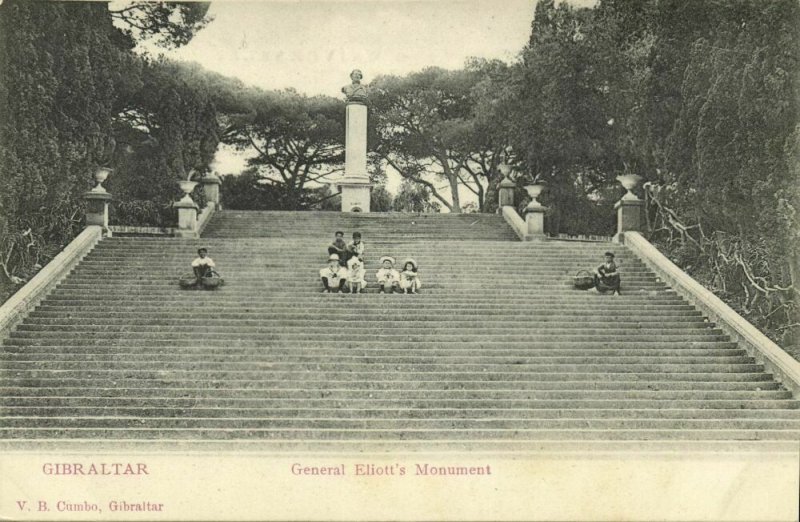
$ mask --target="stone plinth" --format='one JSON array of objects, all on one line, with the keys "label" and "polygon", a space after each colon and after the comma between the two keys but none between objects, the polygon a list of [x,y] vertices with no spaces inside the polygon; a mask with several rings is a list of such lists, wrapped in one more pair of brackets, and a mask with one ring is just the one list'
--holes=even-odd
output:
[{"label": "stone plinth", "polygon": [[514,193],[516,186],[514,182],[507,178],[504,178],[498,186],[498,196],[499,208],[506,206],[514,206]]},{"label": "stone plinth", "polygon": [[359,101],[349,101],[346,105],[346,135],[345,174],[343,179],[337,183],[341,190],[341,208],[343,212],[370,212],[370,203],[371,185],[366,167],[367,163],[367,108],[365,104]]},{"label": "stone plinth", "polygon": [[644,201],[640,199],[627,199],[624,197],[616,203],[614,208],[617,210],[617,232],[613,239],[616,242],[622,242],[623,234],[627,231],[631,231],[642,232],[642,216],[644,205]]},{"label": "stone plinth", "polygon": [[198,206],[192,201],[185,201],[186,198],[173,204],[173,207],[178,209],[178,228],[176,235],[179,237],[198,238],[197,218]]},{"label": "stone plinth", "polygon": [[113,196],[104,190],[90,190],[83,195],[87,203],[85,218],[86,218],[86,225],[90,226],[94,225],[101,226],[104,230],[108,230],[109,222],[109,204]]},{"label": "stone plinth", "polygon": [[368,183],[369,179],[366,169],[367,161],[367,107],[363,103],[353,102],[348,102],[346,106],[346,141],[345,178],[359,178]]},{"label": "stone plinth", "polygon": [[547,209],[546,207],[540,205],[534,206],[529,205],[525,210],[525,218],[527,229],[526,240],[539,239],[545,239],[544,224],[544,215]]},{"label": "stone plinth", "polygon": [[347,183],[344,180],[338,184],[341,188],[341,204],[342,212],[370,212],[370,207],[371,185],[367,180],[367,183],[355,181],[357,182]]},{"label": "stone plinth", "polygon": [[219,208],[220,198],[220,194],[219,189],[221,182],[220,178],[213,173],[209,173],[202,178],[200,180],[206,200],[209,204],[213,204],[214,208]]}]

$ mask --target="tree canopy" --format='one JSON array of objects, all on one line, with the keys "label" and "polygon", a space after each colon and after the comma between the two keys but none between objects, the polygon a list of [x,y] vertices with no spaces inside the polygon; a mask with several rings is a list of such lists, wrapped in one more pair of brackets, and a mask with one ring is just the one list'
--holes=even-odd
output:
[{"label": "tree canopy", "polygon": [[[216,116],[212,101],[197,89],[170,76],[167,63],[152,60],[132,53],[138,31],[115,26],[115,19],[122,14],[110,12],[107,4],[91,2],[34,2],[8,0],[0,4],[0,269],[0,281],[14,283],[25,280],[73,237],[82,224],[82,193],[92,186],[92,172],[100,165],[117,169],[107,183],[116,189],[117,204],[111,207],[127,221],[163,222],[168,216],[167,200],[175,200],[175,176],[185,176],[186,167],[206,168],[216,145]],[[206,22],[207,4],[137,4],[123,12],[151,37],[159,33],[161,45],[184,45]],[[151,208],[143,217],[142,206]]]}]

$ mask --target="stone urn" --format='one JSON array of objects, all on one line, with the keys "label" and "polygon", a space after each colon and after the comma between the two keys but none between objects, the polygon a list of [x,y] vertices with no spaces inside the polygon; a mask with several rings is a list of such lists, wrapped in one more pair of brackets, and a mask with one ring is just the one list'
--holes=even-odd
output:
[{"label": "stone urn", "polygon": [[103,167],[99,167],[94,174],[94,178],[97,184],[91,191],[97,193],[107,193],[106,189],[101,185],[113,171],[111,168]]},{"label": "stone urn", "polygon": [[184,194],[183,198],[179,202],[180,204],[195,205],[190,195],[195,188],[199,183],[195,181],[184,180],[179,182],[180,187]]},{"label": "stone urn", "polygon": [[524,186],[531,200],[527,207],[526,206],[526,211],[536,209],[542,209],[543,207],[537,198],[542,192],[545,188],[545,185],[542,183],[531,183]]},{"label": "stone urn", "polygon": [[622,198],[624,200],[639,200],[639,198],[631,191],[638,186],[641,181],[642,177],[636,174],[622,174],[624,175],[617,176],[616,180],[625,188],[627,192]]}]

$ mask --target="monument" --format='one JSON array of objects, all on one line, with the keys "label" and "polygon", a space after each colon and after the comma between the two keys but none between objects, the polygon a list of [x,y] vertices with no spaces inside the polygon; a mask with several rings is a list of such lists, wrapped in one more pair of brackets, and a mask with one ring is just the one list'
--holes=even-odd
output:
[{"label": "monument", "polygon": [[360,83],[363,76],[360,70],[356,69],[350,75],[352,83],[343,87],[342,91],[346,97],[346,118],[345,169],[344,176],[336,183],[341,189],[342,212],[370,212],[370,202],[371,186],[367,170],[367,108],[366,104],[367,90],[365,86]]}]

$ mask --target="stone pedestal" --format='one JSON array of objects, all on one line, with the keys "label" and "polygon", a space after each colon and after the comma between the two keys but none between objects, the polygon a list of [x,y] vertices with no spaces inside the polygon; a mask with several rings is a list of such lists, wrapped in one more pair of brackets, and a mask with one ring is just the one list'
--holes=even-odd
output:
[{"label": "stone pedestal", "polygon": [[219,189],[221,182],[220,178],[213,173],[209,173],[202,178],[200,180],[206,200],[209,204],[213,204],[214,208],[220,208],[220,194]]},{"label": "stone pedestal", "polygon": [[197,219],[198,206],[192,201],[185,201],[185,198],[173,204],[173,207],[178,209],[178,225],[177,236],[179,237],[198,238]]},{"label": "stone pedestal", "polygon": [[617,210],[617,232],[613,239],[616,242],[622,242],[624,232],[629,231],[641,232],[643,220],[642,216],[644,205],[644,201],[638,198],[628,198],[624,197],[616,203],[614,208]]},{"label": "stone pedestal", "polygon": [[113,197],[108,192],[96,190],[92,190],[83,194],[87,204],[85,217],[87,226],[96,225],[101,226],[104,230],[108,231],[109,221],[109,204]]},{"label": "stone pedestal", "polygon": [[358,101],[348,101],[346,105],[346,139],[345,162],[345,175],[337,184],[341,189],[341,208],[343,212],[370,212],[370,203],[371,185],[366,167],[367,163],[367,108],[365,104]]},{"label": "stone pedestal", "polygon": [[341,207],[343,212],[370,212],[371,185],[368,183],[358,182],[350,183],[340,182],[339,185],[341,188]]},{"label": "stone pedestal", "polygon": [[527,239],[545,239],[544,224],[544,215],[547,209],[546,207],[540,205],[534,206],[529,205],[525,210],[525,217],[527,229]]},{"label": "stone pedestal", "polygon": [[517,185],[508,178],[504,178],[498,186],[498,206],[501,210],[503,206],[514,206],[514,192]]}]

